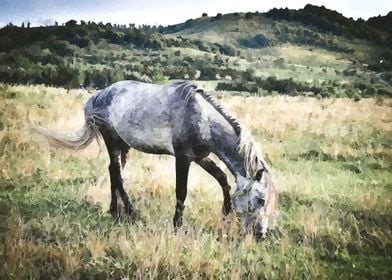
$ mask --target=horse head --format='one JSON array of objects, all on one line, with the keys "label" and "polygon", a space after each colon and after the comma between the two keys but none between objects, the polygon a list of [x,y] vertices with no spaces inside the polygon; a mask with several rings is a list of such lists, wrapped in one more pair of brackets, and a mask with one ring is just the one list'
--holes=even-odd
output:
[{"label": "horse head", "polygon": [[259,169],[253,178],[247,178],[237,174],[236,182],[237,184],[237,190],[232,196],[233,203],[237,216],[246,232],[252,232],[256,238],[262,237],[266,232],[268,228],[268,218],[273,209],[275,201],[275,192],[271,177],[267,170],[263,169]]}]

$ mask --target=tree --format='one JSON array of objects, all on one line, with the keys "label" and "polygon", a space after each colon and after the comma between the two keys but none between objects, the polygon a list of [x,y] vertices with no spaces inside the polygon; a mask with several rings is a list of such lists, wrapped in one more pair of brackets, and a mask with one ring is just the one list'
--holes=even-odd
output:
[{"label": "tree", "polygon": [[248,19],[252,18],[253,14],[251,12],[247,12],[245,15],[245,18]]},{"label": "tree", "polygon": [[202,16],[203,17],[207,17],[209,15],[207,13],[203,13]]},{"label": "tree", "polygon": [[76,26],[77,22],[74,20],[72,19],[67,22],[65,24],[66,27],[72,27]]}]

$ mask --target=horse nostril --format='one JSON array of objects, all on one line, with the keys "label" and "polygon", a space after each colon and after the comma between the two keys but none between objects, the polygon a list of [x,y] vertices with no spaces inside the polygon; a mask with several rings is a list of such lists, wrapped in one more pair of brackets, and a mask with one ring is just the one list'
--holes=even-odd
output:
[{"label": "horse nostril", "polygon": [[254,237],[256,241],[260,241],[263,237],[264,236],[263,233],[257,233],[259,234],[254,234]]},{"label": "horse nostril", "polygon": [[254,228],[253,226],[253,231],[256,238],[261,238],[263,234],[263,228],[262,223],[255,223]]}]

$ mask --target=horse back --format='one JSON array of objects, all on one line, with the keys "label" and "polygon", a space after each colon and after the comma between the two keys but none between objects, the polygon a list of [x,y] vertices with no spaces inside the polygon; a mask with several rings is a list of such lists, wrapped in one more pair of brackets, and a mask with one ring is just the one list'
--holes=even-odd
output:
[{"label": "horse back", "polygon": [[209,129],[201,127],[200,117],[200,113],[193,104],[194,100],[190,87],[185,87],[186,84],[182,83],[167,85],[160,85],[129,81],[122,81],[112,85],[93,96],[88,102],[97,116],[104,121],[106,129],[109,127],[126,143],[131,147],[143,152],[159,154],[169,154],[174,155],[181,153],[190,157],[199,157],[201,153],[206,153],[205,148],[207,139],[202,137],[200,133],[200,128],[205,131]]}]

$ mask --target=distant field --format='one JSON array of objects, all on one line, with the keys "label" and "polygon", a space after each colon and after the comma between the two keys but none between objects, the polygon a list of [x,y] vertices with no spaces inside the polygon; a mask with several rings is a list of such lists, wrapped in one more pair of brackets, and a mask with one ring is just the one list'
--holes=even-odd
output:
[{"label": "distant field", "polygon": [[93,144],[84,151],[76,153],[48,148],[34,142],[27,129],[29,121],[70,133],[83,124],[83,105],[89,95],[86,91],[36,86],[8,86],[0,83],[0,279],[92,278],[97,279],[201,278],[262,279],[321,279],[325,278],[346,279],[392,279],[392,99],[380,97],[376,99],[363,98],[357,102],[351,99],[293,97],[281,96],[258,97],[222,96],[219,101],[248,129],[263,149],[266,159],[272,167],[279,194],[278,218],[271,233],[263,241],[256,243],[251,236],[239,237],[236,223],[222,223],[220,212],[222,197],[218,183],[195,165],[191,167],[189,191],[184,216],[185,232],[173,233],[171,221],[175,202],[173,157],[156,156],[130,151],[125,172],[125,187],[140,215],[137,225],[132,226],[115,222],[107,212],[110,198],[109,178],[107,170],[108,160],[104,145]]}]

